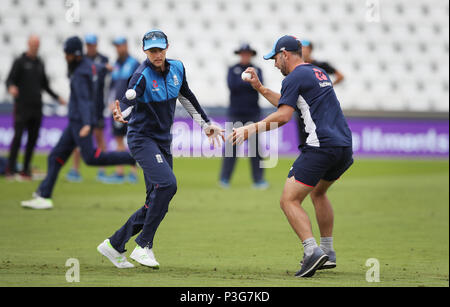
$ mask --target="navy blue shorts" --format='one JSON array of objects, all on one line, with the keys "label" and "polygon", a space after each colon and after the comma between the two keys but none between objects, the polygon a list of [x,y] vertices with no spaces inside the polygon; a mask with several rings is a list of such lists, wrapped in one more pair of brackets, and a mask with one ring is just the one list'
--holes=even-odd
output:
[{"label": "navy blue shorts", "polygon": [[308,146],[302,147],[302,152],[293,165],[289,173],[288,178],[295,177],[295,180],[305,185],[312,187],[316,186],[321,179],[328,181],[336,181],[353,163],[353,153],[351,147],[337,147],[321,148]]}]

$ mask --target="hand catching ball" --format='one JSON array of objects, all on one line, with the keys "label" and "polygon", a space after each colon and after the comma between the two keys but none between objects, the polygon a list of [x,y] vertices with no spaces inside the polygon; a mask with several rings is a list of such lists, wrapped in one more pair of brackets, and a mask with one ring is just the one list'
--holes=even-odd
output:
[{"label": "hand catching ball", "polygon": [[252,77],[253,76],[249,73],[244,71],[241,75],[242,80],[247,81],[249,81]]}]

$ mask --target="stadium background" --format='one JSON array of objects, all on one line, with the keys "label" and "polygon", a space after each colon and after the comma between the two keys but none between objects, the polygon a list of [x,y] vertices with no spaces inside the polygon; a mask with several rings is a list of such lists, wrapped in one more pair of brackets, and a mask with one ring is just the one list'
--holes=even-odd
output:
[{"label": "stadium background", "polygon": [[[215,120],[223,121],[227,107],[226,68],[238,60],[233,53],[241,41],[248,41],[259,53],[254,62],[263,69],[267,87],[280,90],[282,77],[271,61],[263,61],[261,56],[271,48],[275,39],[287,33],[315,42],[315,59],[331,61],[347,78],[336,87],[337,95],[351,124],[359,156],[380,157],[384,159],[359,159],[347,176],[332,193],[338,219],[336,229],[340,262],[337,272],[319,274],[317,279],[301,283],[290,277],[300,254],[298,244],[276,204],[292,158],[281,159],[278,167],[267,172],[271,188],[263,192],[249,190],[250,180],[245,169],[238,168],[232,189],[225,194],[219,191],[216,184],[220,163],[218,159],[177,159],[176,166],[180,189],[170,210],[170,215],[158,235],[158,255],[167,267],[149,278],[142,268],[133,273],[118,274],[105,263],[101,264],[93,248],[104,235],[122,222],[124,217],[141,205],[143,185],[128,185],[124,189],[95,182],[95,170],[81,166],[86,182],[75,187],[61,178],[55,194],[55,210],[48,212],[24,212],[18,204],[33,193],[37,183],[15,183],[0,179],[0,231],[5,234],[1,239],[0,285],[66,285],[64,261],[70,257],[80,258],[82,265],[82,285],[248,285],[276,286],[307,285],[366,285],[364,261],[370,257],[378,257],[382,264],[382,285],[448,285],[448,259],[449,37],[449,2],[442,0],[284,0],[168,0],[2,0],[0,10],[0,150],[6,154],[13,135],[11,115],[13,104],[4,84],[14,57],[25,51],[27,37],[33,32],[41,37],[40,55],[45,62],[52,88],[67,99],[69,91],[62,45],[65,37],[93,32],[99,36],[99,50],[114,61],[116,57],[111,41],[116,34],[128,37],[130,54],[142,60],[141,37],[147,30],[156,27],[166,31],[171,45],[168,57],[181,59],[187,68],[190,86]],[[43,154],[37,154],[33,162],[43,171],[46,166],[46,153],[55,144],[65,123],[66,107],[54,105],[45,93],[44,121],[37,147]],[[291,146],[284,155],[297,155],[295,122],[282,129],[284,146]],[[32,259],[20,249],[19,242],[32,250]],[[262,98],[259,103],[268,113],[274,109]],[[184,110],[178,109],[177,121],[186,121]],[[312,206],[309,202],[306,209],[312,214]],[[401,159],[385,159],[393,156]]]},{"label": "stadium background", "polygon": [[[201,1],[197,0],[160,1],[140,0],[125,1],[115,0],[3,0],[0,15],[0,83],[4,84],[13,59],[25,50],[27,37],[33,32],[41,36],[40,56],[44,59],[52,87],[66,99],[69,92],[66,66],[62,50],[62,42],[70,35],[83,36],[88,33],[96,33],[99,37],[99,50],[114,61],[116,57],[111,41],[117,34],[128,37],[130,53],[141,60],[145,59],[141,49],[141,36],[150,28],[160,28],[166,32],[171,44],[168,56],[181,59],[187,68],[189,82],[202,104],[216,120],[223,119],[228,101],[226,82],[227,67],[238,60],[233,52],[241,42],[249,42],[259,53],[253,62],[263,69],[267,87],[280,90],[282,77],[269,61],[262,61],[262,54],[270,50],[275,39],[287,33],[315,42],[314,55],[316,59],[329,61],[345,74],[346,80],[335,88],[346,115],[359,118],[388,117],[395,120],[378,122],[371,120],[353,128],[362,155],[395,155],[448,156],[449,34],[448,1],[398,0],[394,1],[374,0],[321,0],[315,1],[287,0],[282,2],[271,0],[252,1],[224,0]],[[9,113],[12,109],[12,100],[4,86],[0,86],[0,111],[2,116],[0,148],[6,151],[13,135]],[[61,127],[47,117],[43,126],[37,150],[47,150],[54,145]],[[52,105],[48,94],[44,94],[44,115],[65,116],[68,107]],[[287,153],[296,154],[295,124],[282,129],[290,148]],[[260,104],[268,112],[273,110],[268,102],[261,98]],[[381,143],[383,139],[386,143],[373,149],[370,143]],[[176,117],[185,117],[186,113],[179,108]],[[412,122],[401,120],[406,118],[421,118]],[[110,140],[110,148],[114,148],[114,143]]]}]

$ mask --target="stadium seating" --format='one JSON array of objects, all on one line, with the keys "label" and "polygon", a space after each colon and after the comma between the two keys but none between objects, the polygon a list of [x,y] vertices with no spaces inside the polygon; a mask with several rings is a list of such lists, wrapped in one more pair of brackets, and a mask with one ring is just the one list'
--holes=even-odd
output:
[{"label": "stadium seating", "polygon": [[[169,57],[179,58],[186,64],[189,83],[203,105],[208,106],[226,106],[228,102],[228,91],[226,85],[226,68],[238,60],[232,51],[243,41],[249,42],[260,52],[254,62],[263,69],[267,86],[279,91],[282,78],[271,62],[262,61],[261,56],[270,50],[275,39],[284,34],[292,34],[300,38],[308,38],[315,43],[315,58],[328,61],[341,70],[347,79],[336,90],[344,109],[402,111],[449,111],[449,2],[440,0],[408,0],[378,1],[344,0],[340,1],[326,0],[309,1],[305,0],[210,0],[206,1],[196,0],[73,0],[69,1],[53,0],[2,0],[0,12],[0,101],[12,101],[3,85],[14,57],[25,50],[27,36],[34,32],[42,37],[40,54],[44,60],[54,88],[66,97],[69,91],[62,49],[62,43],[66,37],[76,34],[82,36],[90,31],[99,35],[99,50],[114,61],[116,56],[111,41],[115,35],[125,35],[129,40],[130,52],[141,60],[145,58],[141,50],[141,36],[152,27],[158,27],[168,34],[170,44]],[[71,24],[65,18],[72,2],[80,3],[80,22]],[[262,106],[269,106],[269,102],[262,102]]]}]

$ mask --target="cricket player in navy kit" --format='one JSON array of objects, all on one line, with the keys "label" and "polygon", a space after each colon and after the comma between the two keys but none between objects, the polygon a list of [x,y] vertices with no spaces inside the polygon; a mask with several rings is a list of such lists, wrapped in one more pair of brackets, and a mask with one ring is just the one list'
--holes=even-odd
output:
[{"label": "cricket player in navy kit", "polygon": [[[169,203],[177,191],[177,183],[173,170],[173,162],[170,150],[172,139],[170,131],[174,118],[174,113],[177,99],[203,129],[213,145],[220,144],[220,137],[225,141],[222,128],[211,124],[188,85],[184,66],[181,61],[166,59],[166,53],[169,45],[166,34],[159,30],[150,30],[143,38],[143,50],[148,58],[137,68],[130,81],[125,97],[115,102],[117,106],[113,113],[114,120],[124,123],[128,123],[127,141],[132,155],[143,169],[146,187],[146,199],[143,207],[136,211],[121,228],[97,247],[98,251],[105,256],[118,268],[130,268],[134,265],[127,261],[125,254],[125,245],[132,236],[140,233],[135,240],[137,244],[130,257],[140,264],[154,268],[159,268],[159,264],[156,260],[152,249],[154,236],[158,227],[168,210]],[[129,121],[124,120],[130,115]]]},{"label": "cricket player in navy kit", "polygon": [[[275,65],[286,78],[283,80],[281,94],[271,91],[263,86],[252,68],[245,70],[253,76],[248,82],[279,110],[273,113],[260,122],[236,129],[228,138],[232,141],[239,144],[254,134],[279,127],[287,123],[296,110],[302,125],[302,134],[300,148],[302,153],[294,163],[289,172],[280,201],[280,205],[293,229],[301,240],[304,248],[304,257],[301,263],[301,269],[294,275],[298,277],[312,277],[318,269],[334,268],[336,264],[336,256],[332,243],[332,234],[334,219],[333,210],[326,194],[328,188],[353,164],[352,151],[352,136],[329,77],[324,70],[305,62],[302,57],[301,44],[294,36],[283,36],[277,40],[271,52],[263,58],[267,60],[274,59]],[[314,205],[321,236],[320,246],[318,246],[312,234],[311,223],[307,214],[301,206],[309,193]]]},{"label": "cricket player in navy kit", "polygon": [[124,164],[135,165],[135,160],[126,152],[104,152],[99,148],[94,148],[91,126],[95,122],[94,85],[95,64],[89,59],[83,55],[83,45],[81,39],[77,37],[71,37],[64,43],[64,51],[66,55],[66,60],[68,64],[70,83],[70,95],[68,116],[69,122],[57,144],[52,150],[48,158],[48,170],[47,175],[34,194],[34,198],[28,201],[24,201],[20,204],[24,207],[35,209],[49,209],[53,207],[51,198],[53,190],[55,184],[60,170],[76,147],[80,148],[81,155],[84,161],[88,165],[96,166],[119,165]]}]

